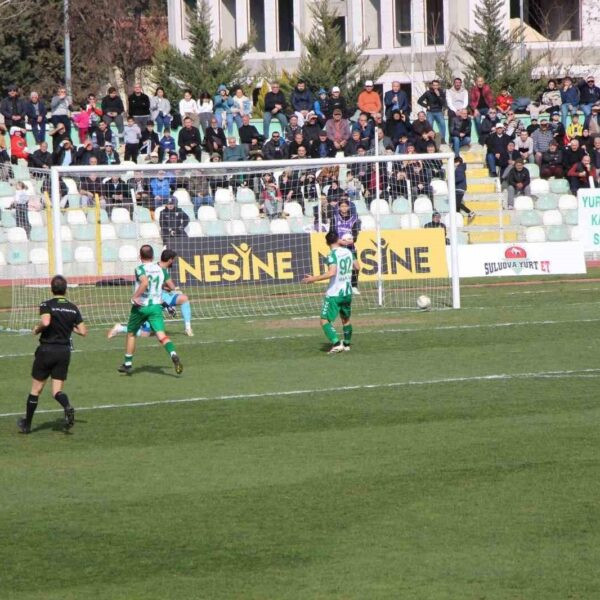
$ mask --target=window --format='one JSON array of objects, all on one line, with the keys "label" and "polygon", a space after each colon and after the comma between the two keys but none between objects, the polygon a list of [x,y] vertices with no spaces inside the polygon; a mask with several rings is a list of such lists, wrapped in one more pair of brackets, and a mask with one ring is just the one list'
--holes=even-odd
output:
[{"label": "window", "polygon": [[182,34],[182,39],[187,39],[189,36],[189,25],[190,19],[194,19],[197,13],[198,9],[197,4],[197,0],[182,0],[181,4]]},{"label": "window", "polygon": [[444,25],[443,0],[426,0],[426,37],[428,46],[435,45],[444,45]]},{"label": "window", "polygon": [[277,15],[278,19],[278,51],[294,51],[294,25],[293,4],[293,0],[278,0],[278,11]]},{"label": "window", "polygon": [[364,40],[369,39],[368,48],[381,48],[381,7],[380,0],[363,0],[363,22]]},{"label": "window", "polygon": [[[574,41],[581,40],[581,13],[579,0],[534,0],[530,0],[524,4],[523,20],[526,27],[525,40],[534,39],[535,33],[527,31],[527,26],[549,40],[556,41]],[[519,19],[520,4],[518,0],[511,0],[510,19]]]},{"label": "window", "polygon": [[340,36],[343,42],[346,42],[346,24],[345,17],[341,16],[338,16],[334,21],[334,25],[338,30],[340,34]]},{"label": "window", "polygon": [[411,37],[412,25],[411,21],[412,13],[411,8],[412,0],[395,0],[394,8],[395,12],[395,46],[400,47],[408,47],[412,46],[412,41]]},{"label": "window", "polygon": [[221,28],[221,38],[225,47],[236,47],[236,17],[235,0],[221,0],[220,14]]},{"label": "window", "polygon": [[253,40],[254,48],[256,52],[265,52],[266,47],[265,34],[265,21],[264,0],[250,0],[249,5],[250,35],[251,33]]}]

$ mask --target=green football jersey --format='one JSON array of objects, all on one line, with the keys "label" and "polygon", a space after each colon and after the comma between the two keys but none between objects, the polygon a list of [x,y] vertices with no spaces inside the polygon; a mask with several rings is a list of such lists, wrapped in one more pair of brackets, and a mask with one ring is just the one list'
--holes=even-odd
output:
[{"label": "green football jersey", "polygon": [[168,271],[160,266],[156,263],[144,263],[135,268],[135,274],[136,290],[139,285],[141,277],[145,275],[148,279],[148,286],[143,294],[139,297],[139,304],[142,306],[158,305],[162,304],[162,291],[164,283],[170,278]]},{"label": "green football jersey", "polygon": [[335,296],[335,297],[352,296],[352,287],[351,283],[353,260],[352,252],[348,248],[342,247],[338,247],[331,251],[327,258],[327,266],[337,265],[337,269],[336,273],[330,280],[326,295],[330,297]]}]

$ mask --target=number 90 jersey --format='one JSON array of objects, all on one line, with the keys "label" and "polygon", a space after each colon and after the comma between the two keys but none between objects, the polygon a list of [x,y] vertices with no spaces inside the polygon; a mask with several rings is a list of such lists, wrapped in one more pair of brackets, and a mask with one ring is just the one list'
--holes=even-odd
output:
[{"label": "number 90 jersey", "polygon": [[330,297],[338,297],[351,296],[352,292],[351,279],[352,275],[353,257],[352,252],[348,249],[344,247],[339,247],[332,250],[327,258],[327,266],[336,265],[337,267],[336,274],[330,278],[329,286],[327,290],[326,295]]},{"label": "number 90 jersey", "polygon": [[139,303],[141,306],[162,305],[162,289],[164,284],[170,277],[168,271],[159,266],[157,263],[144,263],[135,268],[135,275],[136,287],[139,287],[141,277],[146,276],[148,279],[148,286],[143,294],[139,297]]}]

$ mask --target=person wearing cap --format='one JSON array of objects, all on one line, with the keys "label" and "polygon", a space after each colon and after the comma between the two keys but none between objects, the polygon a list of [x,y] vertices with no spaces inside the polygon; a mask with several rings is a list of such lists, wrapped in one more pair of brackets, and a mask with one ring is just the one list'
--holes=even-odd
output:
[{"label": "person wearing cap", "polygon": [[554,139],[553,133],[549,127],[547,119],[543,118],[540,121],[540,127],[532,134],[531,138],[533,142],[533,149],[535,156],[535,161],[538,166],[541,166],[542,153],[548,150],[550,141]]},{"label": "person wearing cap", "polygon": [[305,123],[302,129],[303,137],[309,149],[311,144],[318,139],[318,135],[322,128],[318,121],[318,116],[314,111],[310,111],[307,115]]},{"label": "person wearing cap", "polygon": [[501,171],[507,166],[507,147],[512,138],[504,133],[504,126],[502,123],[498,123],[495,128],[495,132],[489,136],[486,143],[487,147],[486,161],[488,166],[490,177],[498,177],[498,167],[500,167]]},{"label": "person wearing cap", "polygon": [[514,196],[523,195],[528,196],[530,193],[530,175],[528,169],[526,169],[523,159],[519,158],[515,161],[513,169],[509,173],[506,180],[508,196],[507,205],[508,209],[514,209]]},{"label": "person wearing cap", "polygon": [[326,122],[325,130],[326,129],[328,138],[332,141],[337,151],[342,151],[350,138],[351,130],[349,121],[343,118],[342,110],[336,107],[333,112],[333,117]]},{"label": "person wearing cap", "polygon": [[232,136],[233,130],[233,110],[234,104],[233,99],[229,96],[229,91],[224,84],[220,84],[213,99],[213,111],[219,122],[220,127],[224,129],[227,125],[227,134]]},{"label": "person wearing cap", "polygon": [[99,164],[106,165],[120,164],[120,159],[119,155],[115,150],[113,144],[110,142],[106,141],[104,147],[100,151],[98,156]]},{"label": "person wearing cap", "polygon": [[446,96],[445,92],[441,87],[440,80],[433,80],[430,85],[429,89],[420,96],[417,103],[426,109],[427,113],[427,119],[432,128],[436,122],[440,135],[441,143],[446,143],[446,126],[444,116],[444,111],[446,107]]},{"label": "person wearing cap", "polygon": [[542,153],[541,167],[540,170],[540,176],[545,179],[552,177],[559,178],[563,177],[564,171],[563,164],[563,154],[556,141],[557,140],[552,140],[549,144],[548,150]]},{"label": "person wearing cap", "polygon": [[300,79],[291,93],[290,102],[293,111],[297,118],[299,127],[303,127],[307,114],[313,109],[314,99],[310,90],[308,89],[304,80]]},{"label": "person wearing cap", "polygon": [[534,116],[531,117],[530,125],[528,125],[526,129],[528,134],[532,137],[533,132],[539,129],[539,125],[538,118]]},{"label": "person wearing cap", "polygon": [[342,112],[342,118],[348,118],[348,109],[346,101],[341,94],[341,89],[337,86],[332,86],[331,93],[328,99],[327,105],[324,111],[325,118],[324,122],[332,117],[334,109],[340,109]]},{"label": "person wearing cap", "polygon": [[19,97],[18,89],[16,85],[10,85],[8,88],[8,92],[7,97],[0,102],[0,112],[4,116],[5,122],[5,127],[10,130],[11,127],[15,126],[25,129],[26,105],[22,98]]},{"label": "person wearing cap", "polygon": [[284,131],[288,123],[285,111],[287,107],[285,96],[281,90],[278,82],[274,80],[271,84],[271,90],[265,94],[264,104],[265,110],[263,114],[263,137],[268,140],[270,133],[270,124],[273,119],[279,120],[281,131]]},{"label": "person wearing cap", "polygon": [[579,92],[579,108],[584,114],[585,119],[583,124],[586,129],[589,125],[589,122],[594,104],[600,102],[600,88],[595,85],[595,77],[590,74],[577,85]]},{"label": "person wearing cap", "polygon": [[446,228],[445,224],[441,221],[441,213],[437,211],[433,211],[432,216],[432,220],[424,225],[424,228],[438,228],[443,230],[445,242],[448,246],[449,240],[446,235]]},{"label": "person wearing cap", "polygon": [[264,145],[262,150],[265,160],[284,160],[289,158],[289,147],[279,132],[274,131],[271,137]]},{"label": "person wearing cap", "polygon": [[317,116],[319,123],[321,127],[325,124],[326,120],[331,116],[329,108],[329,99],[327,91],[325,88],[320,88],[317,93],[313,106],[313,110]]},{"label": "person wearing cap", "polygon": [[182,209],[177,206],[177,198],[174,196],[169,196],[165,204],[164,209],[160,212],[159,221],[163,243],[168,246],[170,241],[175,238],[186,237],[185,229],[189,223],[189,216]]},{"label": "person wearing cap", "polygon": [[359,94],[357,102],[359,111],[367,113],[372,117],[382,110],[382,103],[378,92],[374,88],[374,84],[372,80],[367,80],[364,86],[364,90]]},{"label": "person wearing cap", "polygon": [[318,135],[318,139],[311,144],[311,158],[328,158],[335,157],[337,151],[333,142],[329,137],[326,129],[322,129]]},{"label": "person wearing cap", "polygon": [[391,89],[385,92],[384,97],[385,116],[387,120],[391,119],[393,111],[398,111],[406,116],[410,115],[410,103],[407,94],[401,88],[401,83],[396,80],[392,82]]}]

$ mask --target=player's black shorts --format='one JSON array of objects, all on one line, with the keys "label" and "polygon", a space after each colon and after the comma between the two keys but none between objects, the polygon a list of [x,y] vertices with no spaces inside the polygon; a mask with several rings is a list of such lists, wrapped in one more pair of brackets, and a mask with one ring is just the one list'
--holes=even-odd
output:
[{"label": "player's black shorts", "polygon": [[71,356],[70,348],[64,345],[50,344],[41,344],[36,351],[31,374],[33,378],[39,381],[45,381],[48,377],[59,380],[66,380]]}]

